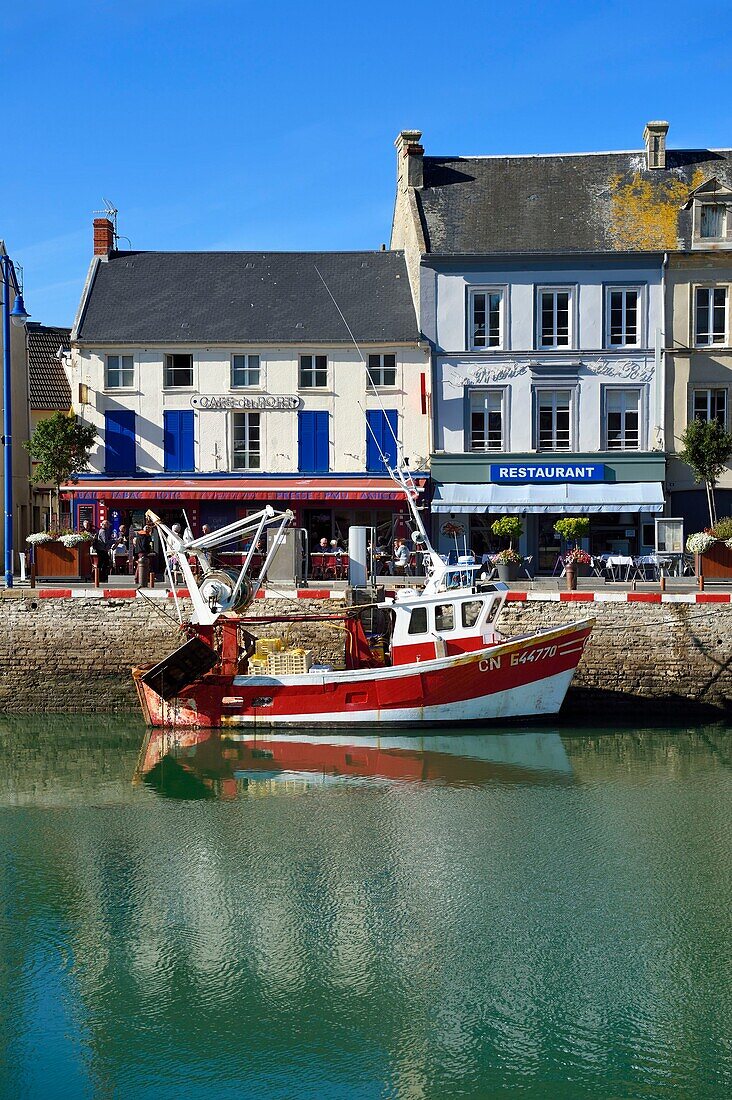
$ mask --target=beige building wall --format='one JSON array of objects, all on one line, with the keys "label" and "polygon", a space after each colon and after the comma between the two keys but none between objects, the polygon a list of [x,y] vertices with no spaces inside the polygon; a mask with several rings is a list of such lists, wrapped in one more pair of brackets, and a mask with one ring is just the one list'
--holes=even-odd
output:
[{"label": "beige building wall", "polygon": [[[726,391],[727,429],[732,430],[732,252],[670,254],[667,273],[666,398],[666,445],[669,452],[668,471],[668,490],[673,492],[704,489],[696,483],[689,467],[674,456],[681,445],[681,437],[693,414],[695,390],[722,389]],[[726,337],[724,344],[701,347],[696,342],[694,309],[696,289],[700,286],[727,287]],[[732,490],[732,467],[728,467],[718,483],[719,490]],[[727,512],[722,499],[718,504],[720,514]]]}]

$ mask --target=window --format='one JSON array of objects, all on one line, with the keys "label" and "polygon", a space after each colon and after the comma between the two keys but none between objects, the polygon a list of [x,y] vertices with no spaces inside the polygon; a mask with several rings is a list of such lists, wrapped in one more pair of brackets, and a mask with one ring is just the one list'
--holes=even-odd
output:
[{"label": "window", "polygon": [[371,387],[392,387],[396,385],[396,363],[394,354],[370,354],[368,358],[368,382]]},{"label": "window", "polygon": [[708,422],[716,419],[723,428],[727,428],[727,388],[702,388],[693,390],[693,418]]},{"label": "window", "polygon": [[300,355],[300,361],[299,384],[300,388],[307,388],[326,387],[328,382],[327,355]]},{"label": "window", "polygon": [[164,384],[166,388],[193,387],[193,355],[176,353],[165,355],[165,367]]},{"label": "window", "polygon": [[110,389],[125,388],[132,388],[134,384],[134,357],[130,355],[108,355],[106,359],[106,388]]},{"label": "window", "polygon": [[427,632],[427,609],[424,607],[412,609],[408,630],[409,635],[423,634]]},{"label": "window", "polygon": [[702,346],[718,344],[725,344],[727,339],[727,287],[697,287],[695,293],[695,343]]},{"label": "window", "polygon": [[471,290],[470,295],[469,343],[470,349],[495,348],[501,348],[503,344],[503,289],[491,289]]},{"label": "window", "polygon": [[571,392],[568,388],[559,390],[538,390],[537,406],[538,410],[538,443],[539,449],[552,450],[569,450],[571,441]]},{"label": "window", "polygon": [[306,410],[298,412],[298,467],[300,473],[327,473],[329,469],[329,413],[325,411],[315,411]]},{"label": "window", "polygon": [[720,239],[726,236],[727,209],[726,205],[715,203],[701,203],[699,226],[700,230],[700,237],[704,239]]},{"label": "window", "polygon": [[639,389],[622,389],[615,387],[608,387],[605,391],[605,427],[606,445],[608,450],[627,450],[638,449],[640,445],[640,418],[639,414],[641,395]]},{"label": "window", "polygon": [[241,387],[255,387],[260,385],[261,376],[259,355],[247,354],[237,354],[232,356],[231,383],[232,388]]},{"label": "window", "polygon": [[641,342],[639,309],[640,295],[640,288],[608,288],[606,308],[607,314],[607,331],[606,342],[608,347],[622,347],[639,346]]},{"label": "window", "polygon": [[255,412],[233,413],[233,470],[256,470],[261,468],[261,443],[260,414]]},{"label": "window", "polygon": [[503,405],[504,391],[500,390],[470,391],[469,400],[470,430],[470,447],[472,451],[499,451],[504,449],[503,420]]},{"label": "window", "polygon": [[462,603],[461,608],[462,622],[463,628],[470,628],[476,625],[479,618],[483,605],[482,601],[467,601]]},{"label": "window", "polygon": [[569,347],[571,342],[571,311],[572,296],[570,288],[548,288],[539,290],[539,328],[538,335],[540,348],[552,348]]},{"label": "window", "polygon": [[384,473],[387,467],[394,469],[397,465],[398,410],[368,409],[366,413],[366,468],[368,472]]},{"label": "window", "polygon": [[454,629],[454,606],[451,604],[435,605],[435,631],[450,631]]},{"label": "window", "polygon": [[104,442],[105,464],[105,470],[106,474],[133,473],[136,469],[136,417],[133,411],[119,409],[105,412]]},{"label": "window", "polygon": [[166,472],[172,472],[193,471],[195,467],[194,426],[194,410],[165,410],[163,418],[164,466]]}]

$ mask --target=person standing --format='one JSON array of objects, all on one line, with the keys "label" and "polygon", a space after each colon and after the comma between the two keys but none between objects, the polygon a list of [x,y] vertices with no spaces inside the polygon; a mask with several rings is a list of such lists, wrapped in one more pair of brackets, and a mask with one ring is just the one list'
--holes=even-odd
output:
[{"label": "person standing", "polygon": [[133,550],[136,569],[136,581],[139,588],[148,587],[150,572],[150,558],[153,551],[153,543],[150,526],[146,524],[137,534],[133,543]]},{"label": "person standing", "polygon": [[96,551],[99,571],[99,580],[107,583],[109,576],[111,560],[111,556],[115,542],[115,537],[109,520],[105,519],[93,540],[93,544]]}]

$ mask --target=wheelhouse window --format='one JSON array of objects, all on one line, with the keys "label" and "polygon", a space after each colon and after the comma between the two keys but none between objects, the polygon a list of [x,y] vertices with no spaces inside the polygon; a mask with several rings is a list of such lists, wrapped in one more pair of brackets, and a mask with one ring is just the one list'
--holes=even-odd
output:
[{"label": "wheelhouse window", "polygon": [[721,426],[726,429],[728,420],[728,392],[726,388],[700,388],[693,391],[693,418],[707,422],[718,421]]},{"label": "wheelhouse window", "polygon": [[106,389],[128,389],[134,387],[134,357],[130,355],[107,355],[106,360]]},{"label": "wheelhouse window", "polygon": [[605,392],[605,430],[606,446],[608,450],[637,450],[640,446],[640,412],[641,394],[639,389],[622,389],[614,387],[608,387]]},{"label": "wheelhouse window", "polygon": [[487,348],[503,348],[503,336],[504,292],[502,288],[471,289],[469,304],[469,344],[472,351]]},{"label": "wheelhouse window", "polygon": [[396,358],[394,354],[369,354],[368,361],[368,385],[373,388],[392,387],[396,386]]},{"label": "wheelhouse window", "polygon": [[165,365],[164,382],[165,388],[189,388],[193,386],[193,354],[174,353],[165,356]]},{"label": "wheelhouse window", "polygon": [[258,470],[261,466],[261,439],[260,414],[256,412],[246,412],[242,413],[233,413],[233,440],[232,453],[234,470]]},{"label": "wheelhouse window", "polygon": [[244,387],[258,387],[261,383],[261,375],[260,358],[258,354],[237,354],[232,356],[231,375],[231,388]]},{"label": "wheelhouse window", "polygon": [[480,616],[483,606],[483,601],[464,601],[461,606],[462,627],[467,628],[474,627]]},{"label": "wheelhouse window", "polygon": [[470,447],[472,451],[499,451],[504,449],[504,417],[503,413],[504,391],[500,389],[471,391],[469,397],[470,435]]},{"label": "wheelhouse window", "polygon": [[608,347],[635,347],[641,344],[640,324],[640,288],[610,287],[607,292],[607,330],[606,343]]},{"label": "wheelhouse window", "polygon": [[455,625],[454,604],[435,605],[435,631],[452,631]]},{"label": "wheelhouse window", "polygon": [[408,635],[414,635],[423,634],[427,632],[427,609],[424,607],[412,609],[408,630]]},{"label": "wheelhouse window", "polygon": [[319,388],[326,388],[328,383],[328,363],[326,355],[300,355],[299,383],[300,389]]},{"label": "wheelhouse window", "polygon": [[538,343],[540,348],[555,348],[570,347],[572,338],[571,323],[572,293],[571,288],[540,288],[538,295]]},{"label": "wheelhouse window", "polygon": [[728,291],[726,287],[697,287],[695,291],[695,343],[699,346],[708,346],[727,343],[727,313]]},{"label": "wheelhouse window", "polygon": [[542,450],[569,450],[571,445],[571,412],[572,392],[568,389],[541,389],[537,395],[538,447]]}]

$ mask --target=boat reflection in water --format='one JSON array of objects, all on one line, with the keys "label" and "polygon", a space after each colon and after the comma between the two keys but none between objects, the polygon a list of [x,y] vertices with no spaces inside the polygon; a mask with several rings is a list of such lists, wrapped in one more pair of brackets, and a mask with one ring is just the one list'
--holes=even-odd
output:
[{"label": "boat reflection in water", "polygon": [[453,786],[482,786],[494,783],[531,783],[573,781],[572,769],[559,733],[533,730],[479,735],[395,736],[363,736],[311,733],[253,734],[214,730],[159,729],[150,731],[144,740],[135,777],[169,797],[234,799],[257,784],[259,790],[285,782],[304,786],[327,782],[356,782],[370,780],[392,782],[433,782]]}]

